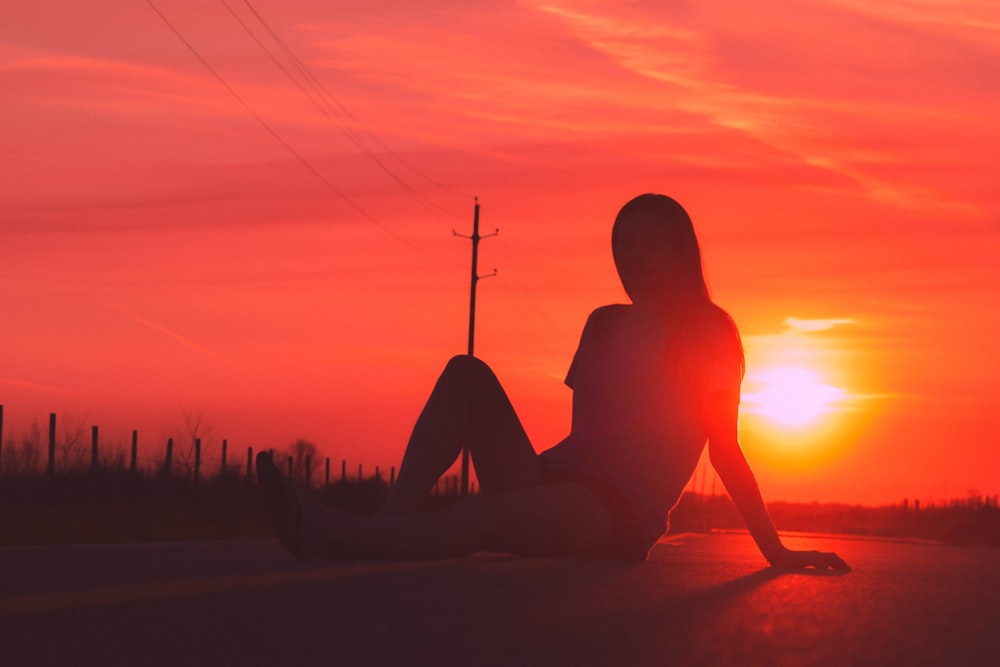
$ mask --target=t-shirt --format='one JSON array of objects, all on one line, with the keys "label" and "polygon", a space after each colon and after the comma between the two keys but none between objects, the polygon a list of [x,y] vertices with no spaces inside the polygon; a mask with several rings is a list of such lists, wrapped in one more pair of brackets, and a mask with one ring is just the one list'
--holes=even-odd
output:
[{"label": "t-shirt", "polygon": [[676,504],[696,465],[707,438],[708,426],[702,407],[704,398],[717,391],[738,391],[742,377],[742,353],[735,328],[721,310],[713,308],[678,325],[669,324],[660,314],[628,305],[612,305],[596,309],[588,319],[565,382],[574,390],[571,434],[540,456],[550,466],[575,471],[611,484],[629,500],[649,547],[664,533],[668,511]]}]

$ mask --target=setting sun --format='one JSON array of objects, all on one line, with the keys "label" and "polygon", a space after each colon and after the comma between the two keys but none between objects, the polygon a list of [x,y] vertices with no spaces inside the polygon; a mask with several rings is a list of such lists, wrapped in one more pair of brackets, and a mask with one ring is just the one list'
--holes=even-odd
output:
[{"label": "setting sun", "polygon": [[824,415],[838,410],[838,404],[846,398],[847,393],[844,389],[824,383],[818,373],[806,368],[787,367],[763,370],[748,377],[748,382],[760,389],[756,391],[744,392],[743,399],[747,412],[759,415],[775,425],[788,428],[801,428],[815,425]]}]

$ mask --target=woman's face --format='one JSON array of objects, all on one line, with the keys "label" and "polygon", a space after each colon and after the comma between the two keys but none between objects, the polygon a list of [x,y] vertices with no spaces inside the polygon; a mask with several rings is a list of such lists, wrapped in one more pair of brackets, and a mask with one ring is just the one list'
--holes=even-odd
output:
[{"label": "woman's face", "polygon": [[673,225],[665,224],[661,217],[651,212],[635,211],[620,219],[615,227],[612,241],[614,258],[621,281],[635,304],[652,304],[668,302],[675,288],[678,276],[677,255],[677,240]]}]

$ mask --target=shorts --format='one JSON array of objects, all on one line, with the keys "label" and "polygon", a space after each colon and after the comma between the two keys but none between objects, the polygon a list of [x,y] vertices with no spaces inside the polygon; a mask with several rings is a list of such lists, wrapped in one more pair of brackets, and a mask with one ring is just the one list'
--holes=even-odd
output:
[{"label": "shorts", "polygon": [[627,497],[614,485],[581,472],[570,469],[548,465],[543,462],[542,471],[542,484],[573,483],[586,487],[605,506],[612,518],[612,533],[605,557],[615,560],[630,560],[641,561],[646,559],[649,549],[633,508]]}]

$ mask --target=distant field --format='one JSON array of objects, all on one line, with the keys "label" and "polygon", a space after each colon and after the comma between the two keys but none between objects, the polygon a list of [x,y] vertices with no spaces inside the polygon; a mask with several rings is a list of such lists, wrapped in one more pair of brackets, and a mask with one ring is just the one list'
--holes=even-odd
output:
[{"label": "distant field", "polygon": [[[108,543],[265,537],[270,534],[255,482],[240,473],[219,474],[206,479],[132,472],[123,468],[98,468],[48,476],[35,474],[0,478],[0,545],[20,545],[74,543]],[[1000,513],[994,501],[975,498],[932,506],[895,506],[873,507],[810,503],[770,503],[769,508],[779,530],[802,532],[928,539],[954,544],[1000,546]],[[687,494],[671,514],[671,533],[743,528],[742,518],[728,497]],[[389,489],[388,481],[378,477],[322,483],[313,491],[330,505],[359,514],[376,512]],[[429,508],[446,506],[455,500],[456,484],[449,484],[429,502]]]},{"label": "distant field", "polygon": [[[256,484],[238,475],[222,475],[195,483],[189,479],[154,477],[120,471],[100,471],[96,473],[65,474],[53,477],[0,478],[0,544],[9,545],[76,543],[105,543],[262,537],[270,534]],[[381,481],[375,479],[333,484],[316,492],[329,503],[356,513],[370,513],[379,507],[387,488]]]}]

